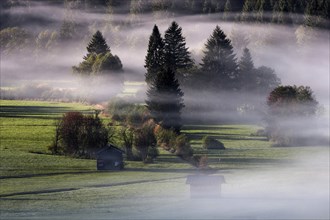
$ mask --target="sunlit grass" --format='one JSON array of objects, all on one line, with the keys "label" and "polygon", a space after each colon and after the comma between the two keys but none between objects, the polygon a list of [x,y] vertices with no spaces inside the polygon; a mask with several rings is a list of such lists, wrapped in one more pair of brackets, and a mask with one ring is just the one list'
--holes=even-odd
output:
[{"label": "sunlit grass", "polygon": [[[54,133],[54,119],[61,117],[66,111],[81,111],[85,113],[93,113],[93,107],[75,103],[62,103],[27,101],[1,101],[0,148],[0,208],[1,218],[14,217],[29,218],[36,212],[40,216],[58,216],[58,209],[62,214],[84,213],[84,217],[93,211],[102,212],[108,218],[126,213],[128,217],[145,215],[145,207],[162,210],[163,206],[167,207],[185,201],[189,198],[189,186],[185,185],[186,176],[200,171],[190,164],[171,153],[159,148],[160,156],[151,164],[147,164],[137,161],[126,161],[125,170],[118,172],[100,172],[96,170],[96,160],[78,159],[62,156],[50,155],[47,146],[51,143]],[[229,184],[226,190],[230,189],[231,183],[235,183],[243,178],[250,179],[246,171],[257,170],[262,173],[281,167],[289,167],[292,162],[301,155],[311,155],[315,151],[325,149],[320,147],[306,147],[280,148],[272,147],[265,137],[257,137],[253,135],[261,127],[252,125],[186,125],[183,130],[190,140],[195,154],[207,155],[209,166],[216,172],[223,174]],[[209,135],[223,142],[226,148],[225,150],[209,150],[202,148],[202,139],[205,135]],[[105,123],[111,122],[109,118],[103,118]]]}]

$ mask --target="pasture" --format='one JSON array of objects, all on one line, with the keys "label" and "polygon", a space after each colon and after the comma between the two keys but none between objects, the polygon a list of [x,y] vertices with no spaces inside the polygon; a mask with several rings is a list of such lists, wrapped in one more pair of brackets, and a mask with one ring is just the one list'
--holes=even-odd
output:
[{"label": "pasture", "polygon": [[[79,159],[50,155],[46,147],[51,143],[54,132],[54,120],[67,111],[81,111],[87,114],[92,113],[94,107],[75,103],[61,103],[30,101],[11,101],[1,100],[0,149],[0,219],[143,219],[171,219],[202,218],[204,213],[209,213],[208,218],[270,218],[276,216],[281,218],[300,217],[318,214],[320,218],[330,217],[325,208],[330,200],[325,198],[327,191],[329,164],[329,148],[315,146],[311,147],[275,148],[263,137],[257,137],[253,135],[261,127],[253,125],[186,125],[183,131],[190,139],[195,153],[208,156],[210,166],[215,175],[224,175],[227,183],[222,186],[223,199],[215,201],[202,200],[194,201],[189,199],[189,188],[185,183],[187,175],[199,172],[195,168],[168,152],[160,149],[160,155],[153,164],[144,164],[140,162],[126,162],[125,170],[120,172],[97,172],[95,160]],[[226,150],[205,150],[200,146],[203,135],[209,135],[220,140],[225,144]],[[268,212],[275,204],[281,213],[280,217]],[[246,207],[240,212],[235,212],[237,205]],[[311,203],[323,201],[318,207],[311,207]],[[310,212],[296,210],[310,206]],[[314,181],[306,180],[306,177],[313,175]],[[309,199],[302,202],[295,202],[302,198]],[[262,208],[260,212],[256,210],[259,204]],[[290,200],[285,196],[290,191]],[[301,187],[301,183],[305,184],[308,188]],[[280,207],[283,202],[288,206]],[[289,216],[289,209],[294,212]],[[318,193],[314,193],[316,186]]]}]

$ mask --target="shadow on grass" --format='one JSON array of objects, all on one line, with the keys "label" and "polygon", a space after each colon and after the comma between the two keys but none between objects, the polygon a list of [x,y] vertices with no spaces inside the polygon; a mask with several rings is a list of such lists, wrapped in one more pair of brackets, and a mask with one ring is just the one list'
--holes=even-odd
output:
[{"label": "shadow on grass", "polygon": [[28,195],[45,194],[52,193],[65,192],[70,191],[79,190],[79,188],[65,188],[61,189],[57,189],[43,190],[36,191],[24,192],[19,192],[15,193],[5,194],[0,195],[0,198],[13,196]]},{"label": "shadow on grass", "polygon": [[212,138],[224,140],[254,140],[263,141],[267,141],[267,138],[265,137],[247,136],[243,136],[235,134],[227,134],[223,135],[211,134],[207,132],[198,132],[200,133],[196,133],[192,134],[186,133],[189,139],[195,140],[202,139],[204,136],[208,136]]},{"label": "shadow on grass", "polygon": [[87,174],[96,173],[100,172],[95,170],[93,171],[85,171],[67,172],[59,172],[49,173],[31,174],[14,175],[12,176],[0,176],[0,179],[5,179],[22,178],[30,178],[35,177],[52,176],[60,175],[71,174]]},{"label": "shadow on grass", "polygon": [[193,167],[191,168],[180,169],[168,168],[124,168],[123,172],[124,171],[127,171],[142,172],[162,173],[192,173],[196,172],[197,169]]},{"label": "shadow on grass", "polygon": [[185,132],[187,129],[187,131],[192,130],[234,130],[238,128],[223,126],[218,126],[214,125],[216,126],[208,125],[187,125],[185,126],[184,126],[182,131]]},{"label": "shadow on grass", "polygon": [[281,159],[263,158],[220,158],[220,161],[219,158],[208,158],[208,162],[212,164],[213,163],[235,163],[239,164],[241,163],[250,164],[248,163],[255,164],[288,164],[292,162],[291,160],[285,159]]},{"label": "shadow on grass", "polygon": [[[47,119],[51,115],[60,115],[70,111],[71,108],[67,107],[62,107],[42,106],[1,106],[0,109],[0,116],[3,117],[25,117],[34,118],[32,117],[39,118],[43,118],[43,115],[48,116]],[[91,111],[84,110],[86,111],[82,111],[86,113],[91,113]]]}]

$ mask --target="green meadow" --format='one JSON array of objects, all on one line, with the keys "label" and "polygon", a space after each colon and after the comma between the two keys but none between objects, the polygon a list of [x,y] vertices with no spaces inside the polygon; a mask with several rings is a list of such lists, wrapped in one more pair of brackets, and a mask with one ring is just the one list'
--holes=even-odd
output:
[{"label": "green meadow", "polygon": [[[160,155],[153,164],[126,161],[125,170],[117,172],[100,172],[96,170],[96,161],[89,159],[77,159],[64,156],[52,156],[48,150],[54,134],[54,121],[68,111],[80,111],[87,114],[93,113],[94,107],[77,103],[67,103],[28,101],[15,101],[1,100],[0,115],[1,119],[0,130],[0,214],[1,219],[33,219],[37,216],[42,219],[56,219],[60,213],[66,218],[75,219],[81,218],[74,213],[85,213],[85,218],[91,212],[100,213],[101,219],[105,216],[125,219],[142,216],[147,217],[144,212],[147,206],[156,212],[163,207],[168,210],[174,202],[186,201],[189,196],[189,187],[185,184],[186,176],[201,171],[167,151],[160,149]],[[280,148],[272,147],[270,142],[264,137],[259,137],[254,135],[261,126],[251,125],[186,125],[183,130],[190,140],[195,154],[206,155],[213,173],[225,175],[227,182],[235,181],[236,177],[252,170],[267,171],[277,167],[288,167],[302,155],[309,155],[316,151],[329,152],[323,147],[306,147]],[[226,150],[209,150],[203,149],[201,140],[206,134],[223,142]]]}]

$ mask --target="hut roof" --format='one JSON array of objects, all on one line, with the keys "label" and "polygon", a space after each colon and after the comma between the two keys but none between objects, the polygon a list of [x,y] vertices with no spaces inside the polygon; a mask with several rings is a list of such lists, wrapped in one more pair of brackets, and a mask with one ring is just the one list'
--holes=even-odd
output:
[{"label": "hut roof", "polygon": [[98,151],[96,153],[97,155],[101,154],[105,151],[109,150],[110,149],[117,151],[123,154],[126,152],[112,144],[110,144],[108,145],[107,146],[102,148]]},{"label": "hut roof", "polygon": [[216,176],[206,175],[190,175],[188,176],[187,177],[186,184],[195,185],[209,185],[225,183],[225,179],[224,176],[220,175]]}]

